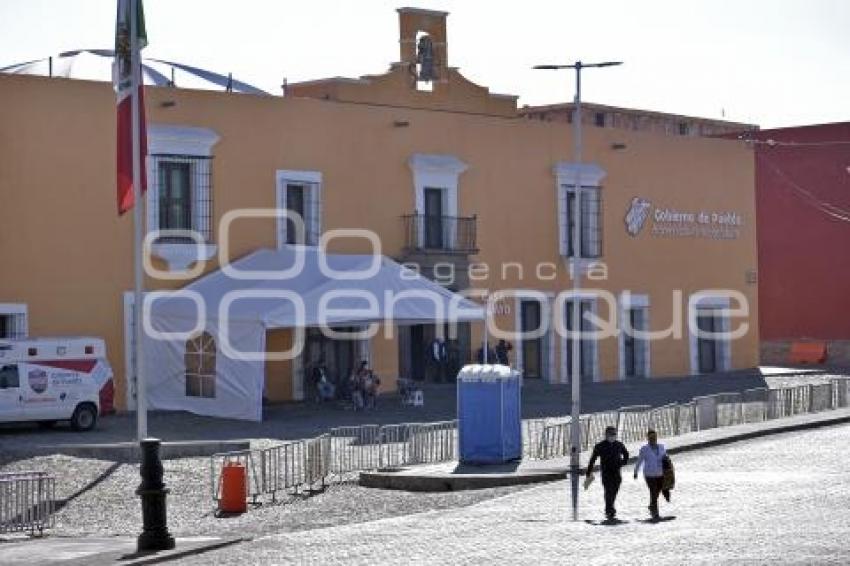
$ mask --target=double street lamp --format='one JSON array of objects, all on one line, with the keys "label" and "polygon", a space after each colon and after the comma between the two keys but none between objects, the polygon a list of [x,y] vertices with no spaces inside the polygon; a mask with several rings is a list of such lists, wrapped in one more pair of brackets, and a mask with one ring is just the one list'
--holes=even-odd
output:
[{"label": "double street lamp", "polygon": [[571,313],[571,329],[572,333],[571,352],[571,379],[570,467],[572,508],[572,517],[574,521],[578,520],[578,503],[580,468],[580,407],[581,365],[580,361],[581,307],[579,296],[581,285],[583,250],[582,251],[581,200],[582,189],[581,180],[582,140],[581,69],[609,67],[621,65],[620,61],[609,61],[597,63],[583,63],[577,60],[574,64],[554,65],[537,65],[532,68],[539,70],[552,70],[575,69],[576,89],[573,117],[572,115],[574,143],[574,163],[576,172],[575,183],[575,205],[567,212],[574,217],[573,222],[574,231],[572,235],[573,249],[572,267],[573,297]]}]

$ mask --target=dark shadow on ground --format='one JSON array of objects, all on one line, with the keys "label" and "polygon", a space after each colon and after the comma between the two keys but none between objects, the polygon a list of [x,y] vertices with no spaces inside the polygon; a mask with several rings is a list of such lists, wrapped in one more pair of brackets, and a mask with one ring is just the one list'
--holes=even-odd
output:
[{"label": "dark shadow on ground", "polygon": [[108,478],[121,467],[122,463],[115,462],[111,465],[99,475],[87,484],[69,496],[63,499],[54,501],[56,513],[79,497],[93,489]]},{"label": "dark shadow on ground", "polygon": [[504,463],[476,465],[472,464],[458,464],[451,473],[454,474],[507,474],[515,472],[519,467],[521,462],[516,461]]}]

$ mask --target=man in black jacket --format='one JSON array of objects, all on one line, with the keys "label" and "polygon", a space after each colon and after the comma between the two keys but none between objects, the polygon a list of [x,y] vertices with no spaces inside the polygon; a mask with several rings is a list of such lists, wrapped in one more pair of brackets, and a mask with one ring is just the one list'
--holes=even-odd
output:
[{"label": "man in black jacket", "polygon": [[622,480],[620,470],[628,461],[629,455],[625,445],[616,439],[616,427],[608,426],[605,430],[605,440],[601,441],[594,446],[587,468],[587,477],[592,476],[592,470],[597,458],[600,459],[601,478],[604,490],[605,508],[605,513],[608,520],[612,520],[616,517],[615,500]]}]

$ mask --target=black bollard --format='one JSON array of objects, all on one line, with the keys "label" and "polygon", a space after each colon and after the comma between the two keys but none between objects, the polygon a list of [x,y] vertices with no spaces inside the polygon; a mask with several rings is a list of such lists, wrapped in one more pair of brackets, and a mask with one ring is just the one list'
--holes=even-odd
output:
[{"label": "black bollard", "polygon": [[137,541],[137,552],[144,552],[168,550],[175,548],[175,540],[168,530],[167,526],[166,497],[169,491],[165,486],[163,480],[163,468],[159,453],[160,445],[160,439],[148,438],[140,441],[141,457],[140,473],[141,482],[135,493],[141,498],[143,525],[143,530]]}]

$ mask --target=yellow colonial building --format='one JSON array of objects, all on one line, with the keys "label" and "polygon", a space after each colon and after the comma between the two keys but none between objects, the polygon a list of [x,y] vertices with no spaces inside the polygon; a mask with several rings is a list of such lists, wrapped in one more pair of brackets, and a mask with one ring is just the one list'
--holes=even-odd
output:
[{"label": "yellow colonial building", "polygon": [[[385,74],[287,84],[284,96],[152,86],[146,89],[148,152],[147,230],[193,230],[197,238],[159,237],[150,246],[154,267],[166,275],[199,265],[204,274],[217,274],[224,236],[229,260],[297,245],[317,246],[323,235],[339,229],[367,229],[378,236],[382,253],[454,291],[488,302],[489,343],[503,337],[514,343],[510,361],[529,378],[564,384],[570,380],[569,342],[558,329],[568,327],[570,306],[580,304],[588,329],[604,330],[597,339],[581,340],[583,380],[650,379],[751,367],[758,363],[753,154],[741,141],[618,128],[608,124],[584,129],[584,165],[572,163],[572,126],[566,121],[540,120],[517,108],[517,97],[491,93],[449,66],[445,12],[400,8],[400,58]],[[116,376],[117,406],[133,407],[131,364],[132,215],[115,215],[115,94],[107,82],[0,74],[0,334],[104,336]],[[425,361],[434,336],[447,336],[452,365],[473,361],[483,341],[484,325],[472,322],[451,329],[428,324],[402,325],[367,340],[340,342],[309,328],[303,352],[294,359],[264,363],[264,396],[273,401],[304,400],[311,366],[320,356],[335,380],[344,380],[358,359],[368,359],[388,392],[395,389],[398,378],[430,379]],[[214,341],[186,343],[186,374],[175,377],[187,397],[216,397],[216,356],[223,356]],[[249,209],[288,209],[304,219],[304,232],[282,217],[240,219],[223,235],[220,221],[230,211]],[[373,245],[361,237],[332,237],[327,249],[336,254],[370,253]],[[293,330],[269,330],[264,341],[269,352],[290,347]],[[197,280],[147,277],[147,290],[183,288]],[[581,296],[569,296],[573,275],[581,276]],[[703,338],[696,331],[729,331],[727,337]],[[581,217],[579,234],[572,226],[576,211]],[[645,331],[636,338],[626,327]]]}]

